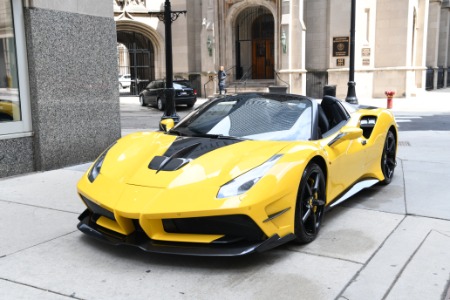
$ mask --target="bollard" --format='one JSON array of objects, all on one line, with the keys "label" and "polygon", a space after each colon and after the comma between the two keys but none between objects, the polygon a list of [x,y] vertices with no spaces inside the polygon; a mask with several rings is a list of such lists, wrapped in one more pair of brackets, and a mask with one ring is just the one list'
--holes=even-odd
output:
[{"label": "bollard", "polygon": [[386,92],[385,90],[385,94],[387,97],[387,107],[388,109],[392,109],[393,105],[393,96],[395,95],[395,91],[391,90],[387,90]]}]

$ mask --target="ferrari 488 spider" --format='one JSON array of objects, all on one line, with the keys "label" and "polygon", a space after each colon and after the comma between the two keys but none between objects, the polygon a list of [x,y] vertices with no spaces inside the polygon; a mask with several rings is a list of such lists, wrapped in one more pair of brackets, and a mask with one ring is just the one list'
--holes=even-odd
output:
[{"label": "ferrari 488 spider", "polygon": [[208,101],[193,111],[174,127],[172,119],[162,120],[163,131],[135,133],[124,137],[104,151],[78,183],[78,192],[87,209],[80,215],[78,227],[82,232],[115,245],[132,245],[150,252],[196,255],[234,256],[263,251],[290,241],[305,243],[313,241],[318,234],[326,210],[361,190],[377,183],[388,184],[392,180],[395,169],[398,131],[394,116],[389,110],[372,107],[354,106],[327,95],[321,101],[298,95],[250,93],[223,97]]}]

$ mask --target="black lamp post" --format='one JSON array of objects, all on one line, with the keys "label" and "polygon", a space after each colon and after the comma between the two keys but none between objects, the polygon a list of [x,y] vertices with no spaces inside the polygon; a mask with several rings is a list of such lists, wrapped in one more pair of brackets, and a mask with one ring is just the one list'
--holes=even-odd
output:
[{"label": "black lamp post", "polygon": [[165,110],[163,115],[161,119],[173,119],[175,123],[178,123],[179,117],[176,112],[175,105],[174,97],[173,78],[173,67],[172,44],[172,33],[171,28],[172,22],[178,18],[180,14],[186,14],[186,11],[172,11],[170,1],[166,0],[164,6],[164,12],[147,12],[152,16],[156,16],[159,20],[164,22],[165,26],[165,44],[166,66],[166,77],[165,100]]},{"label": "black lamp post", "polygon": [[348,102],[352,104],[358,104],[358,100],[356,96],[355,86],[356,84],[354,80],[355,58],[355,16],[356,4],[356,0],[352,0],[351,5],[351,25],[350,34],[351,32],[350,41],[350,66],[349,75],[348,90],[346,98],[346,102]]}]

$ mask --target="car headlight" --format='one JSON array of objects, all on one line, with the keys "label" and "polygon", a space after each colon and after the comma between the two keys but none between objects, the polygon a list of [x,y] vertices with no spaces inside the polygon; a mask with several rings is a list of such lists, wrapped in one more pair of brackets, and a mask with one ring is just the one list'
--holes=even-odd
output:
[{"label": "car headlight", "polygon": [[115,143],[111,145],[97,158],[97,159],[94,163],[91,169],[88,174],[88,178],[91,183],[96,179],[99,174],[104,160],[109,150]]},{"label": "car headlight", "polygon": [[242,194],[246,192],[258,182],[276,162],[283,156],[279,154],[275,155],[265,162],[259,166],[241,175],[230,181],[221,187],[217,195],[217,198],[225,198],[235,196]]}]

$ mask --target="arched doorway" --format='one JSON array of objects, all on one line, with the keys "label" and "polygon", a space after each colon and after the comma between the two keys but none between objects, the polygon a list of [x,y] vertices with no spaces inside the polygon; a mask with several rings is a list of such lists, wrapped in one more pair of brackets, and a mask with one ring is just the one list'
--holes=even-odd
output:
[{"label": "arched doorway", "polygon": [[274,79],[274,17],[268,9],[261,6],[246,9],[239,14],[236,20],[236,75],[237,79]]},{"label": "arched doorway", "polygon": [[130,94],[136,95],[151,81],[155,79],[155,54],[152,42],[146,37],[143,34],[131,31],[117,31],[118,53],[118,59],[119,75],[131,74],[131,81]]}]

